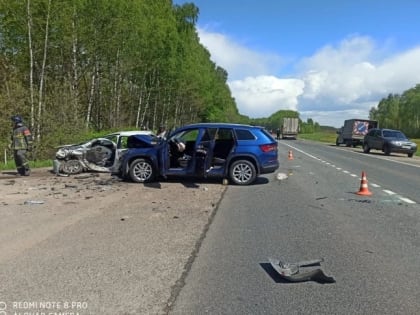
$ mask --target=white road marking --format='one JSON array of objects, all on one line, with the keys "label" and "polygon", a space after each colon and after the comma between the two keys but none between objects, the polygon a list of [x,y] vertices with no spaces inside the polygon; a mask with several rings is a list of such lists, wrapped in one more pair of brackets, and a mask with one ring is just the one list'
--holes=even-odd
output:
[{"label": "white road marking", "polygon": [[411,204],[415,204],[416,202],[404,197],[400,196],[399,195],[399,199],[407,203]]},{"label": "white road marking", "polygon": [[390,195],[395,195],[396,193],[392,191],[388,190],[383,190],[384,192]]},{"label": "white road marking", "polygon": [[[326,164],[335,168],[338,170],[342,170],[342,168],[336,167],[336,166],[317,157],[299,149],[288,144],[282,143],[282,144],[294,149],[295,150],[312,158]],[[397,163],[411,166],[420,167],[420,166],[415,165],[398,161],[392,160],[388,158],[384,158],[375,156],[369,156],[367,153],[366,156],[373,158],[380,158],[389,161]],[[411,204],[416,204],[416,202],[411,200],[412,199],[407,198],[397,195],[398,198],[402,201]],[[358,175],[353,174],[346,170],[341,171],[346,174],[349,174],[353,177],[358,177]],[[388,190],[382,190],[389,195],[396,195],[396,193],[392,191]],[[376,188],[382,187],[381,186],[377,184],[371,183],[370,185]],[[282,177],[280,172],[277,176],[277,179],[281,180],[286,178],[279,178],[279,176]],[[348,151],[353,153],[357,153],[358,152]],[[287,175],[283,174],[284,175],[285,175],[287,179]]]}]

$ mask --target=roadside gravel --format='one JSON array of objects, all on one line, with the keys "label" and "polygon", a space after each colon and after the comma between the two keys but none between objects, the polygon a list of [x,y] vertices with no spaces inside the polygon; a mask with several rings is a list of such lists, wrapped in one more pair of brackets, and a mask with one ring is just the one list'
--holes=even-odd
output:
[{"label": "roadside gravel", "polygon": [[[165,314],[182,286],[185,275],[196,254],[202,239],[227,186],[223,186],[220,181],[189,182],[173,181],[158,182],[146,185],[123,182],[106,174],[82,174],[77,176],[61,177],[52,174],[49,169],[36,169],[30,177],[16,177],[13,172],[2,172],[0,179],[1,194],[0,206],[0,307],[5,305],[10,313],[21,312],[73,312],[77,314]],[[51,309],[45,309],[45,302],[50,302]]]}]

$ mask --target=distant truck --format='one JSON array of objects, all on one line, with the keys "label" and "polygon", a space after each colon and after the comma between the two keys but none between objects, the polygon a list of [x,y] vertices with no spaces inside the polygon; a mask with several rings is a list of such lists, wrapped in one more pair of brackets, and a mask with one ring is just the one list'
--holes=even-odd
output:
[{"label": "distant truck", "polygon": [[281,135],[282,139],[289,138],[297,139],[297,137],[299,130],[299,119],[297,118],[283,118],[283,123],[281,129]]},{"label": "distant truck", "polygon": [[344,144],[348,147],[352,146],[355,147],[363,144],[364,137],[371,128],[378,128],[378,122],[373,120],[359,119],[349,119],[344,121],[344,125],[337,132],[336,145]]}]

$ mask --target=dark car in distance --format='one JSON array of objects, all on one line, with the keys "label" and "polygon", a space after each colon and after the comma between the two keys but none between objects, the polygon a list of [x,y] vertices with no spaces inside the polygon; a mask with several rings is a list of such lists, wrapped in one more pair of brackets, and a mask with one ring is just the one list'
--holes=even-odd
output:
[{"label": "dark car in distance", "polygon": [[386,154],[384,155],[389,155],[393,152],[406,154],[411,158],[417,150],[417,146],[416,143],[412,142],[406,137],[404,133],[398,130],[379,128],[372,129],[365,135],[363,143],[363,150],[365,153],[369,153],[371,149],[381,150]]},{"label": "dark car in distance", "polygon": [[145,145],[145,137],[133,136],[129,139],[129,149],[121,160],[120,176],[135,182],[142,183],[154,181],[158,178],[177,177],[216,178],[228,179],[233,183],[239,185],[249,185],[255,181],[259,174],[274,173],[279,168],[277,141],[262,127],[238,124],[220,123],[198,123],[184,126],[171,133],[165,138],[150,137],[149,145]]}]

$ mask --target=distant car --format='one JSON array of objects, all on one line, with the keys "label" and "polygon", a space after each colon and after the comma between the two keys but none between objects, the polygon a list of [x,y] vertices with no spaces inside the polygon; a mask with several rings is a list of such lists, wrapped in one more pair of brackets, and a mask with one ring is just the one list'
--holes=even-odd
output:
[{"label": "distant car", "polygon": [[[124,178],[140,183],[151,182],[160,177],[165,178],[172,176],[182,177],[215,178],[229,179],[233,183],[239,185],[248,185],[254,182],[259,174],[273,173],[279,168],[277,141],[262,127],[238,124],[216,123],[199,123],[185,126],[174,131],[165,139],[159,139],[158,144],[152,143],[147,147],[130,148],[123,158],[121,164],[120,175]],[[139,136],[132,136],[131,142],[136,142]]]},{"label": "distant car", "polygon": [[417,150],[417,146],[416,143],[412,142],[406,137],[404,133],[398,130],[386,129],[374,128],[369,131],[364,138],[363,145],[363,150],[365,153],[369,153],[371,149],[381,150],[387,155],[391,155],[391,152],[407,154],[411,158]]},{"label": "distant car", "polygon": [[[106,136],[89,140],[78,144],[60,146],[56,154],[53,166],[55,173],[76,174],[86,171],[107,172],[118,172],[120,160],[124,153],[128,150],[129,146],[128,140],[130,136],[137,135],[140,137],[157,137],[150,131],[122,131],[106,135]],[[145,146],[149,141],[144,139]]]}]

